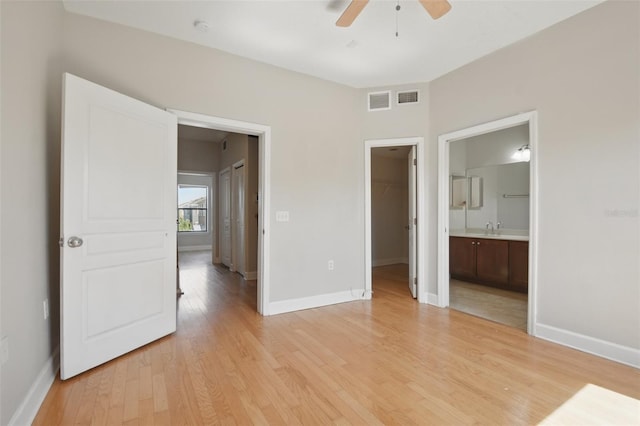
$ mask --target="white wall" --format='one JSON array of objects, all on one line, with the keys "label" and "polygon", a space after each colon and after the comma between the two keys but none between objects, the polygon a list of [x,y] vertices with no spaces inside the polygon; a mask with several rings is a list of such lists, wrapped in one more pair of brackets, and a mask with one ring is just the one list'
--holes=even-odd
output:
[{"label": "white wall", "polygon": [[529,126],[525,124],[465,139],[461,141],[453,142],[456,144],[464,144],[466,147],[466,169],[495,165],[515,163],[519,161],[512,157],[518,148],[529,143]]},{"label": "white wall", "polygon": [[215,238],[213,230],[215,221],[217,216],[213,208],[214,191],[213,184],[214,180],[212,175],[197,175],[178,173],[178,184],[206,186],[208,191],[208,215],[207,219],[208,223],[206,232],[178,232],[177,238],[178,248],[179,251],[184,251],[198,249],[206,250],[207,249],[212,249],[212,244]]},{"label": "white wall", "polygon": [[[290,223],[271,223],[271,245],[268,249],[274,262],[271,268],[271,302],[345,291],[364,280],[363,217],[362,149],[357,129],[356,90],[193,44],[81,16],[65,14],[64,41],[67,71],[155,105],[269,125],[272,129],[271,174],[271,201],[273,210],[290,211]],[[329,258],[335,259],[335,271],[328,271],[326,265]],[[332,165],[331,173],[327,173],[327,163]]]},{"label": "white wall", "polygon": [[218,170],[218,166],[219,160],[217,146],[216,142],[207,141],[193,140],[178,138],[178,170],[185,171],[194,171],[208,173],[212,173]]},{"label": "white wall", "polygon": [[[0,375],[0,424],[5,425],[12,419],[21,423],[28,421],[30,410],[38,409],[40,391],[46,391],[53,376],[53,359],[58,345],[59,327],[59,259],[58,255],[59,217],[60,106],[61,102],[62,60],[61,37],[63,10],[58,2],[10,2],[2,1],[1,6],[1,122],[1,228],[2,242],[0,268],[1,292],[1,336],[8,338],[9,360],[2,367]],[[43,320],[43,300],[49,298],[50,316],[48,320]]]},{"label": "white wall", "polygon": [[[539,121],[539,145],[537,149],[539,169],[539,219],[537,329],[548,336],[552,332],[583,347],[603,345],[627,353],[640,348],[640,233],[638,214],[640,197],[639,116],[640,37],[638,21],[640,6],[638,2],[609,1],[584,12],[521,42],[490,55],[432,82],[430,86],[430,141],[435,146],[438,135],[529,110],[537,110]],[[427,238],[433,242],[436,237],[436,221],[432,215],[432,231]],[[435,166],[429,175],[429,182],[437,182]],[[431,291],[436,292],[434,276],[429,282]],[[431,192],[430,204],[436,203],[436,192]]]}]

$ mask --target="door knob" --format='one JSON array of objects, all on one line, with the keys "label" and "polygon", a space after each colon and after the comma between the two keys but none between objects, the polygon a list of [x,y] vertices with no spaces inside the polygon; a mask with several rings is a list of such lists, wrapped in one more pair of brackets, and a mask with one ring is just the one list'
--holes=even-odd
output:
[{"label": "door knob", "polygon": [[70,248],[74,248],[79,247],[83,245],[83,240],[79,237],[73,236],[69,238],[67,243]]}]

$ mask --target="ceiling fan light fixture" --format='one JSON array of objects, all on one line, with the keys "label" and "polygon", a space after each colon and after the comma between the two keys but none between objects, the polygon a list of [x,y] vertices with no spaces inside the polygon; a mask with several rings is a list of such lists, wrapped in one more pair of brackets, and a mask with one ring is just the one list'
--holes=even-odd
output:
[{"label": "ceiling fan light fixture", "polygon": [[436,20],[448,13],[451,8],[451,4],[446,0],[419,0],[422,5],[432,18]]},{"label": "ceiling fan light fixture", "polygon": [[[341,27],[349,27],[358,16],[370,0],[352,0],[336,22],[336,26]],[[418,0],[433,19],[438,19],[447,13],[448,13],[451,8],[451,4],[446,0]],[[396,12],[400,11],[400,5],[398,0],[396,7]]]}]

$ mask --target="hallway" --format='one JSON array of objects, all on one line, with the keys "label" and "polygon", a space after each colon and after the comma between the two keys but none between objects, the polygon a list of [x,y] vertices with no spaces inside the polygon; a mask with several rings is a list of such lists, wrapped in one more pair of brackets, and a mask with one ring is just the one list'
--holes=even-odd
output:
[{"label": "hallway", "polygon": [[531,337],[515,329],[450,310],[417,304],[408,294],[405,282],[378,278],[374,283],[374,300],[352,302],[263,318],[256,311],[256,281],[244,282],[239,275],[209,263],[210,252],[186,252],[180,254],[181,285],[185,293],[178,301],[178,332],[62,383],[57,378],[38,414],[34,425],[111,424],[284,424],[531,424],[538,423],[589,382],[638,398],[639,370]]}]

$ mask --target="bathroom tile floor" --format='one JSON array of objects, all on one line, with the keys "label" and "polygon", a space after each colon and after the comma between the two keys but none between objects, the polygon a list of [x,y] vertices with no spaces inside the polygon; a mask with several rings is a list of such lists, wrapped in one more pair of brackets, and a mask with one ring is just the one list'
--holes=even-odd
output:
[{"label": "bathroom tile floor", "polygon": [[526,294],[504,290],[467,282],[451,279],[450,282],[450,308],[473,315],[510,326],[526,331],[527,327],[527,309],[528,307]]}]

